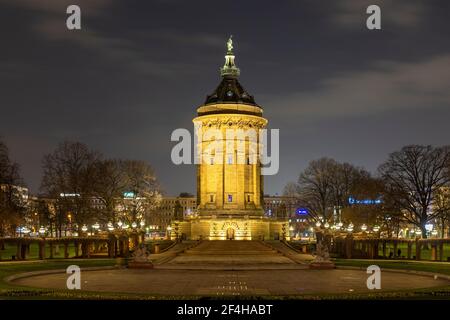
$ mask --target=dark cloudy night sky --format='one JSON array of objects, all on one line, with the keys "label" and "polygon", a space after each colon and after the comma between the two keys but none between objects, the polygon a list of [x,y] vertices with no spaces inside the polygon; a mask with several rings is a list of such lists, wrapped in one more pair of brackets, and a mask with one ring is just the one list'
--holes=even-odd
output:
[{"label": "dark cloudy night sky", "polygon": [[[13,158],[21,164],[23,178],[34,193],[38,191],[41,175],[41,158],[65,139],[82,141],[108,157],[140,159],[149,161],[155,168],[164,190],[172,196],[184,191],[195,192],[195,169],[191,166],[174,166],[170,159],[170,133],[177,128],[192,128],[192,119],[197,108],[219,83],[219,67],[223,65],[226,39],[233,33],[237,65],[241,68],[241,83],[264,109],[270,128],[280,128],[281,161],[279,174],[266,178],[266,193],[281,193],[286,182],[294,180],[311,159],[326,156],[363,166],[373,172],[389,153],[407,144],[426,144],[441,145],[450,143],[450,1],[424,1],[405,0],[377,1],[351,0],[329,1],[305,0],[290,1],[136,0],[0,0],[0,136],[9,145]],[[370,31],[365,28],[366,7],[376,3],[382,8],[382,31]],[[77,3],[82,9],[82,31],[69,31],[66,27],[66,6]]]}]

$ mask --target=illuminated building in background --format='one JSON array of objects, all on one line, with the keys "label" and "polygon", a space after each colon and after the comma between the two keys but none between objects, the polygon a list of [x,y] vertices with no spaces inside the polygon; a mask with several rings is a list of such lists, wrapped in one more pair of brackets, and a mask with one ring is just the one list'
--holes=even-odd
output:
[{"label": "illuminated building in background", "polygon": [[[266,126],[268,122],[262,115],[264,110],[255,102],[253,97],[243,88],[238,79],[240,72],[235,63],[231,37],[228,42],[228,48],[225,58],[225,63],[221,70],[222,80],[216,89],[197,110],[197,117],[193,120],[197,131],[199,149],[203,151],[200,162],[197,166],[197,208],[195,213],[183,220],[176,221],[171,227],[173,237],[179,237],[191,239],[223,240],[228,239],[244,240],[261,239],[276,239],[285,238],[288,234],[287,219],[276,220],[266,216],[264,210],[263,189],[264,185],[259,154],[261,144],[258,134],[255,140],[239,139],[235,136],[231,137],[226,134],[231,132],[248,131],[260,133]],[[218,141],[207,134],[213,130],[220,133],[222,138]],[[219,151],[211,146],[218,143],[222,145]],[[212,150],[209,154],[204,150]],[[239,144],[244,147],[239,148]]]}]

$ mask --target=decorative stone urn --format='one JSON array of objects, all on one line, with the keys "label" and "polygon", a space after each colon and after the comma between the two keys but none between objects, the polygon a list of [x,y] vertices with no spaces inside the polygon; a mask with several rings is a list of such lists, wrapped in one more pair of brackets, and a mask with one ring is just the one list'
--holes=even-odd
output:
[{"label": "decorative stone urn", "polygon": [[153,269],[153,264],[149,258],[149,254],[145,245],[141,243],[141,245],[137,247],[132,256],[132,260],[128,262],[128,268],[133,269]]},{"label": "decorative stone urn", "polygon": [[327,245],[322,243],[322,241],[321,241],[317,243],[316,257],[311,261],[309,267],[311,269],[333,269],[336,267],[335,266],[334,262],[330,260],[330,258]]}]

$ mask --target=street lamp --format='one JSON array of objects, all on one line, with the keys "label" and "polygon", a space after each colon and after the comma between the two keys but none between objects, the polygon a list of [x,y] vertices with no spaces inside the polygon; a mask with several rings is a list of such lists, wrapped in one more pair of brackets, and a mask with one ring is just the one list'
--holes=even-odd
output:
[{"label": "street lamp", "polygon": [[112,223],[110,221],[107,226],[107,228],[110,232],[114,231],[114,227]]},{"label": "street lamp", "polygon": [[29,228],[25,226],[24,226],[21,231],[24,235],[26,235],[30,233],[31,232]]},{"label": "street lamp", "polygon": [[118,224],[119,228],[122,228],[123,224],[123,223],[124,222],[120,221],[116,224]]},{"label": "street lamp", "polygon": [[145,224],[144,220],[141,220],[140,223],[140,227],[143,228],[144,228]]},{"label": "street lamp", "polygon": [[84,224],[81,229],[83,232],[87,232],[88,231],[88,227]]},{"label": "street lamp", "polygon": [[41,236],[43,237],[45,235],[46,231],[44,227],[42,226],[41,226],[38,231]]},{"label": "street lamp", "polygon": [[320,221],[317,221],[315,225],[317,226],[315,227],[320,227],[321,225]]},{"label": "street lamp", "polygon": [[347,228],[347,231],[351,233],[353,231],[354,227],[355,226],[351,223],[350,223]]},{"label": "street lamp", "polygon": [[380,229],[381,228],[377,225],[376,224],[373,228],[374,233],[375,232],[378,232]]},{"label": "street lamp", "polygon": [[330,226],[328,222],[326,222],[324,226],[327,230]]},{"label": "street lamp", "polygon": [[133,230],[134,229],[137,227],[137,223],[133,221],[131,227],[132,225]]},{"label": "street lamp", "polygon": [[92,224],[92,228],[97,231],[99,230],[100,226],[98,222],[96,222],[93,226]]},{"label": "street lamp", "polygon": [[368,225],[364,224],[361,226],[361,229],[364,233],[367,229],[367,226]]}]

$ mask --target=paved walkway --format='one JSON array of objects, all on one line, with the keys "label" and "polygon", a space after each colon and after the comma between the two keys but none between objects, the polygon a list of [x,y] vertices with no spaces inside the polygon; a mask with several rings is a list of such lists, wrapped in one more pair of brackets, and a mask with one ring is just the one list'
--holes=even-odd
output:
[{"label": "paved walkway", "polygon": [[[368,292],[366,285],[367,275],[365,271],[355,270],[264,270],[252,271],[170,270],[157,269],[153,270],[143,270],[124,269],[120,270],[86,271],[81,273],[82,290],[113,292],[129,292],[166,295],[205,295],[209,296],[232,295],[293,295],[315,293],[335,293]],[[382,291],[450,285],[450,281],[439,279],[435,280],[431,277],[413,275],[398,273],[382,272]],[[67,274],[52,274],[19,279],[13,282],[16,284],[35,287],[64,289],[66,285]]]}]

